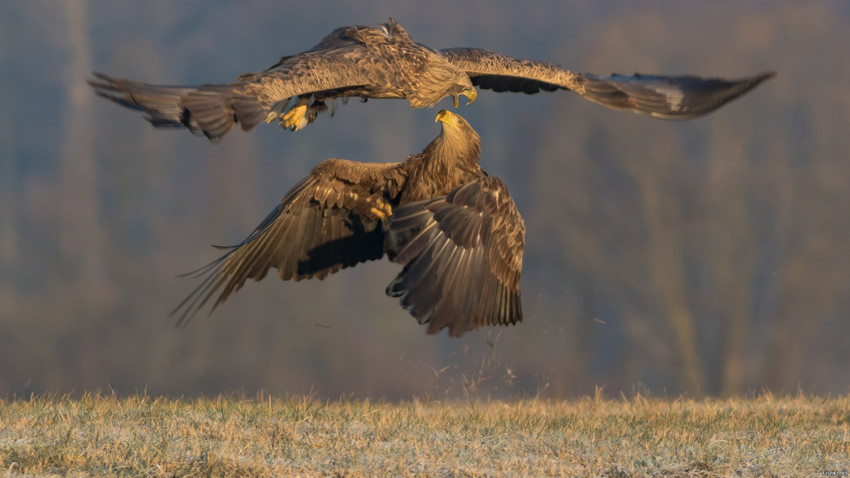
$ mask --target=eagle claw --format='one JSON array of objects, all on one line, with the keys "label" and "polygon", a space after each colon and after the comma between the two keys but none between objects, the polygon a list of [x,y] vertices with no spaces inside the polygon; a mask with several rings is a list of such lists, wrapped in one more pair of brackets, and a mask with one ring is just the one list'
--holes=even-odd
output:
[{"label": "eagle claw", "polygon": [[284,114],[282,120],[282,124],[284,127],[293,131],[297,131],[304,127],[308,122],[306,119],[307,106],[303,104],[294,107]]}]

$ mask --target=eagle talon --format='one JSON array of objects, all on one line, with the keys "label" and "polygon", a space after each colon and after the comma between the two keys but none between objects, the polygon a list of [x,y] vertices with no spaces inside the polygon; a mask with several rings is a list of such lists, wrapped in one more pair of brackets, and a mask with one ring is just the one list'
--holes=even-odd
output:
[{"label": "eagle talon", "polygon": [[293,107],[287,113],[283,115],[282,123],[284,127],[292,130],[293,131],[298,131],[307,123],[305,118],[307,107],[304,103]]},{"label": "eagle talon", "polygon": [[381,220],[385,220],[389,217],[391,216],[391,212],[387,212],[385,209],[381,209],[373,207],[369,211],[375,216]]},{"label": "eagle talon", "polygon": [[392,207],[387,203],[380,199],[376,199],[376,206],[371,207],[370,211],[373,215],[382,220],[386,220],[388,218],[392,215]]}]

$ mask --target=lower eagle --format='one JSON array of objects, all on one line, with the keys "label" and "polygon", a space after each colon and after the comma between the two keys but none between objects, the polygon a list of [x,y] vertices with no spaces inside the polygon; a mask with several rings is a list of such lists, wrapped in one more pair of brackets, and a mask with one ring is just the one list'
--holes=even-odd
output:
[{"label": "lower eagle", "polygon": [[183,325],[217,293],[213,309],[250,279],[260,280],[274,267],[282,280],[321,279],[343,268],[387,256],[404,267],[386,289],[388,295],[400,298],[401,305],[433,334],[447,327],[450,337],[484,326],[514,324],[522,320],[520,285],[525,225],[504,183],[486,174],[479,164],[481,142],[478,134],[462,116],[442,109],[435,119],[441,122],[441,133],[418,154],[409,156],[405,161],[385,164],[363,163],[339,159],[325,160],[295,186],[249,236],[218,259],[194,273],[205,279],[174,311]]}]

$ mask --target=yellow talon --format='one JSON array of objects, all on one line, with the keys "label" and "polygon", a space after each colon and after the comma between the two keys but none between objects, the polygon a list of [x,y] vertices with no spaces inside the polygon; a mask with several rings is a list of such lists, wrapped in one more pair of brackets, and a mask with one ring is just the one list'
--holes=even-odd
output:
[{"label": "yellow talon", "polygon": [[297,132],[306,125],[305,115],[308,107],[304,104],[300,104],[290,109],[283,117],[283,126]]},{"label": "yellow talon", "polygon": [[392,210],[391,206],[381,199],[376,199],[377,207],[371,207],[369,211],[383,221],[392,215]]},{"label": "yellow talon", "polygon": [[373,207],[369,211],[375,216],[382,220],[384,220],[388,217],[383,210]]}]

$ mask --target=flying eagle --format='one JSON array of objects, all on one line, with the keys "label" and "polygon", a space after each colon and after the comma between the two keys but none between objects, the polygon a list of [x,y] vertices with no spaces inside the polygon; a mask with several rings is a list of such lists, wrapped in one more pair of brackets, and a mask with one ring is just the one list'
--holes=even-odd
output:
[{"label": "flying eagle", "polygon": [[387,256],[405,267],[386,289],[388,295],[400,298],[401,305],[422,323],[428,323],[428,333],[433,334],[448,326],[450,337],[487,325],[515,324],[521,320],[520,285],[525,225],[504,183],[486,174],[479,165],[481,139],[462,116],[442,109],[435,119],[441,122],[441,133],[419,154],[409,156],[405,161],[385,164],[365,163],[336,159],[324,160],[293,188],[249,236],[217,260],[193,273],[206,278],[174,311],[182,325],[218,292],[213,309],[250,279],[260,280],[274,267],[281,280],[322,279],[340,269]]},{"label": "flying eagle", "polygon": [[234,83],[195,86],[161,86],[114,78],[98,72],[90,83],[99,95],[145,114],[147,120],[157,127],[185,127],[216,142],[238,123],[247,132],[261,122],[278,121],[283,129],[298,130],[313,122],[318,114],[333,108],[336,99],[348,100],[353,97],[406,99],[413,108],[430,107],[449,96],[457,108],[460,94],[466,96],[471,104],[477,97],[475,86],[499,92],[536,93],[540,91],[571,90],[590,100],[611,108],[628,110],[666,119],[688,119],[705,114],[750,90],[774,73],[765,73],[738,80],[708,79],[694,76],[620,75],[602,76],[571,72],[555,64],[511,57],[476,48],[452,48],[436,50],[415,42],[398,23],[391,19],[380,28],[349,26],[337,28],[310,50],[283,58],[265,71],[240,75]]}]

